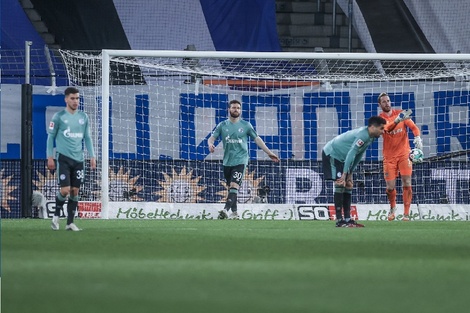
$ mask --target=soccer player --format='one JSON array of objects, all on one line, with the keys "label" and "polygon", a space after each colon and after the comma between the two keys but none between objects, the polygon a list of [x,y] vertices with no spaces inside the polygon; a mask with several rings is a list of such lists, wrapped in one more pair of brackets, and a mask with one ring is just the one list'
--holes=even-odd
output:
[{"label": "soccer player", "polygon": [[[275,162],[279,162],[280,160],[277,155],[272,152],[258,135],[250,123],[241,119],[241,103],[237,100],[231,100],[229,103],[229,118],[218,124],[208,141],[209,150],[212,154],[215,150],[214,142],[220,136],[223,143],[224,152],[223,161],[223,171],[229,190],[226,202],[224,208],[219,211],[219,219],[238,219],[237,206],[237,197],[238,191],[242,183],[243,177],[249,160],[247,140],[248,136],[252,138],[259,147]],[[233,210],[229,218],[228,214],[228,210]]]},{"label": "soccer player", "polygon": [[396,207],[396,179],[400,173],[403,191],[404,218],[403,216],[402,221],[409,221],[409,215],[412,198],[412,188],[411,183],[412,167],[412,163],[409,158],[410,147],[408,133],[408,127],[414,133],[414,144],[416,148],[422,149],[423,145],[420,136],[420,130],[410,118],[411,110],[404,110],[404,111],[392,109],[390,98],[387,93],[383,92],[378,97],[378,103],[382,111],[380,116],[387,120],[387,123],[383,137],[384,138],[383,149],[383,164],[384,176],[386,183],[386,192],[390,205],[390,209],[387,220],[391,221],[395,219]]},{"label": "soccer player", "polygon": [[352,219],[350,214],[353,183],[352,174],[355,169],[362,158],[368,146],[383,134],[386,123],[386,120],[378,116],[374,116],[368,119],[368,125],[348,131],[335,137],[324,146],[322,153],[322,160],[324,180],[334,180],[334,202],[336,214],[336,227],[364,227],[364,225],[358,223]]},{"label": "soccer player", "polygon": [[[68,196],[66,230],[77,231],[82,230],[73,223],[76,210],[78,206],[79,194],[79,188],[84,179],[84,161],[83,140],[91,158],[90,165],[92,169],[96,169],[96,164],[89,125],[89,118],[85,112],[78,110],[79,102],[79,90],[73,87],[69,87],[64,91],[66,108],[56,113],[49,124],[47,144],[47,165],[50,171],[56,170],[56,161],[57,166],[60,189],[56,196],[56,205],[54,215],[52,219],[51,228],[54,230],[59,230],[59,220],[60,212]],[[54,142],[56,147],[56,155],[53,154]]]}]

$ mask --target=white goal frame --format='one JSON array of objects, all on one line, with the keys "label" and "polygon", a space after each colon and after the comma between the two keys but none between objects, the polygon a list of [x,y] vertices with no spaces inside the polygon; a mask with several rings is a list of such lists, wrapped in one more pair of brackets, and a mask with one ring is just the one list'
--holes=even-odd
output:
[{"label": "white goal frame", "polygon": [[102,118],[101,122],[102,128],[102,155],[101,196],[102,206],[101,217],[108,220],[109,194],[109,125],[109,114],[110,104],[109,100],[110,92],[110,62],[113,57],[144,57],[193,58],[227,58],[240,59],[251,58],[267,60],[282,60],[297,59],[320,60],[324,59],[337,60],[357,60],[398,61],[402,60],[413,61],[426,61],[447,62],[470,61],[470,54],[400,54],[378,53],[309,53],[283,52],[228,52],[206,51],[181,51],[163,50],[159,51],[141,50],[116,50],[104,49],[102,52],[101,84],[102,82]]}]

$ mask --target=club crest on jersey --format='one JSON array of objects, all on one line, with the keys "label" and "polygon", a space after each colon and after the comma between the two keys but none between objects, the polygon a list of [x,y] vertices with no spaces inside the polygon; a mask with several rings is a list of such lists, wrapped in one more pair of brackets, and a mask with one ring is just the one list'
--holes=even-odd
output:
[{"label": "club crest on jersey", "polygon": [[244,132],[243,128],[240,128],[239,127],[238,132],[243,133]]},{"label": "club crest on jersey", "polygon": [[54,125],[55,125],[53,121],[52,120],[49,124],[49,129],[52,130],[54,129]]},{"label": "club crest on jersey", "polygon": [[85,123],[84,119],[79,119],[79,121],[78,121],[80,125],[83,125]]},{"label": "club crest on jersey", "polygon": [[360,139],[358,139],[356,143],[357,146],[360,147],[364,145],[364,142]]}]

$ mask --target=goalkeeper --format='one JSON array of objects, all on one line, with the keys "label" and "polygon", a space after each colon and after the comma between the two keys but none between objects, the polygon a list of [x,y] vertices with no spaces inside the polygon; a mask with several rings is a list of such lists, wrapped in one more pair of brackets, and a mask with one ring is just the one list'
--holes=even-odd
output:
[{"label": "goalkeeper", "polygon": [[364,225],[358,223],[353,220],[350,215],[352,190],[353,186],[352,173],[362,158],[368,146],[383,134],[386,120],[378,116],[374,116],[368,119],[368,126],[361,127],[344,133],[335,137],[324,146],[322,153],[322,161],[324,176],[324,180],[334,180],[334,202],[337,222],[335,227],[364,227]]},{"label": "goalkeeper", "polygon": [[272,152],[258,135],[250,123],[241,119],[241,103],[237,100],[231,100],[229,103],[229,118],[218,124],[208,141],[209,150],[212,154],[215,150],[214,141],[221,136],[224,148],[223,167],[223,171],[229,190],[225,206],[219,213],[219,219],[224,219],[229,218],[228,211],[233,210],[229,219],[238,219],[237,206],[237,194],[242,182],[243,176],[249,160],[248,152],[247,137],[250,136],[255,142],[273,161],[278,162],[280,161],[277,155]]},{"label": "goalkeeper", "polygon": [[384,176],[386,183],[386,192],[390,205],[390,210],[388,214],[388,220],[391,221],[395,219],[396,209],[396,180],[399,174],[402,182],[404,213],[403,221],[409,221],[409,216],[412,197],[411,174],[412,176],[412,163],[409,158],[410,148],[408,133],[410,128],[414,135],[414,147],[422,150],[423,146],[420,136],[420,130],[410,118],[411,110],[398,110],[392,109],[390,98],[387,93],[381,93],[378,97],[378,103],[382,111],[379,115],[388,121],[383,136],[384,140],[383,145],[383,166]]}]

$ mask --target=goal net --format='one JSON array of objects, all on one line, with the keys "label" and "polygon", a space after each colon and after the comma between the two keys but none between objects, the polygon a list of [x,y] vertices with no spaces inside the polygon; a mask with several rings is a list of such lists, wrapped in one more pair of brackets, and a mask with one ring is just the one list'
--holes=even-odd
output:
[{"label": "goal net", "polygon": [[[274,205],[319,204],[333,204],[333,185],[322,180],[321,152],[324,145],[337,135],[351,129],[366,125],[368,118],[381,112],[376,99],[381,92],[388,92],[394,108],[413,109],[412,118],[421,130],[425,161],[413,168],[413,204],[470,204],[470,170],[469,162],[470,116],[470,55],[356,54],[316,53],[265,53],[178,51],[126,51],[104,50],[98,54],[88,54],[70,51],[61,51],[71,83],[79,87],[82,97],[83,109],[90,115],[100,170],[89,172],[82,199],[102,202],[102,217],[130,217],[145,213],[149,217],[163,207],[177,208],[173,217],[181,219],[180,213],[197,204],[210,209],[214,203],[220,209],[227,196],[227,186],[223,178],[222,164],[223,152],[222,144],[218,140],[215,153],[209,153],[207,141],[217,124],[228,117],[227,103],[234,98],[242,102],[242,117],[251,123],[269,148],[281,158],[280,164],[272,162],[253,141],[249,141],[250,162],[238,195],[239,206],[266,202]],[[382,167],[382,139],[378,139],[367,151],[355,174],[354,204],[387,204]],[[401,182],[397,180],[398,202],[401,203]],[[410,144],[413,148],[413,136],[410,131]]]}]

